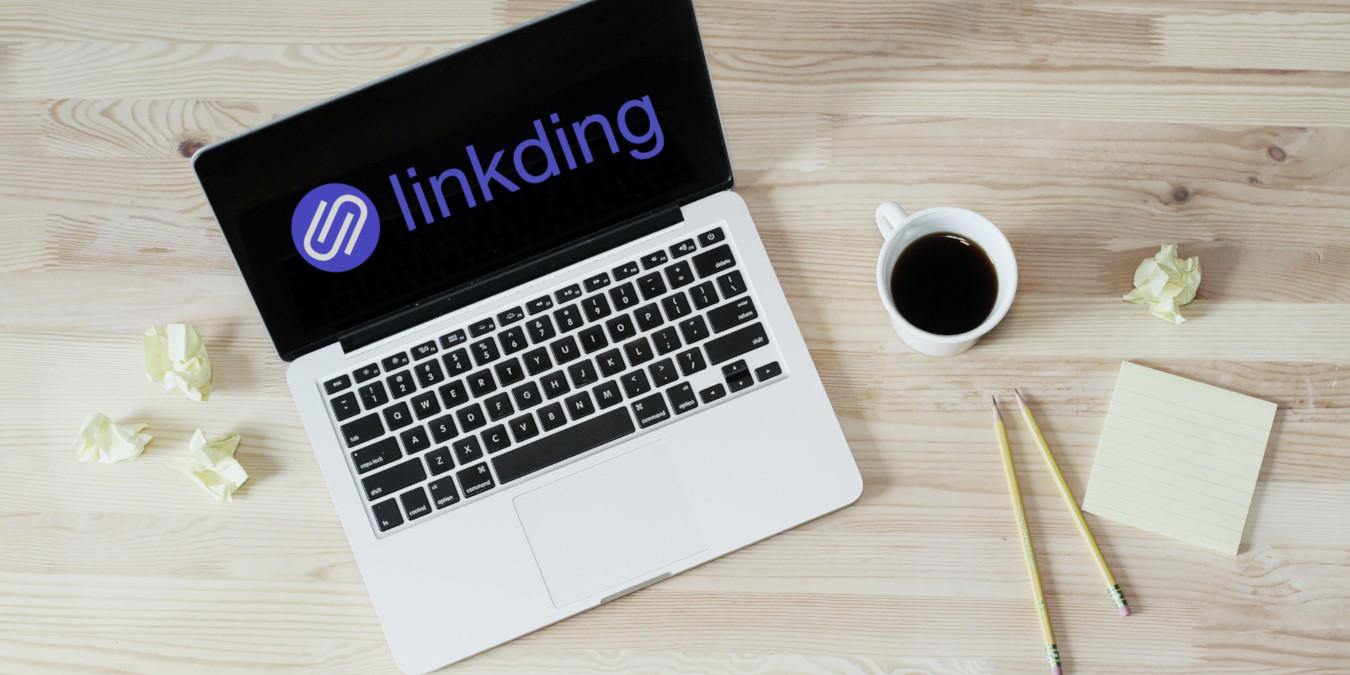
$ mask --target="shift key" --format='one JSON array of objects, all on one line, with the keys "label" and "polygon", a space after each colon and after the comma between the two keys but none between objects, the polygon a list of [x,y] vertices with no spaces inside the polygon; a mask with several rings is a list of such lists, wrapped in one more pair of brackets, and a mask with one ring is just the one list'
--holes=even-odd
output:
[{"label": "shift key", "polygon": [[768,344],[769,339],[761,323],[756,323],[714,339],[705,344],[709,362],[716,365],[740,356],[754,349]]},{"label": "shift key", "polygon": [[426,473],[419,458],[415,457],[363,479],[362,484],[368,500],[373,500],[386,495],[392,494],[412,485],[416,484],[426,478]]}]

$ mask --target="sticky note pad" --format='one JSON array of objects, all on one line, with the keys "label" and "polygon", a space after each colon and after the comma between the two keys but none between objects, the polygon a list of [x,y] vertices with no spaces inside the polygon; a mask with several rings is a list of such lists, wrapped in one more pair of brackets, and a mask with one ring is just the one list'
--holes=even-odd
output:
[{"label": "sticky note pad", "polygon": [[1126,524],[1234,555],[1238,549],[1277,406],[1272,403],[1124,361],[1121,367],[1082,506],[1086,511]]}]

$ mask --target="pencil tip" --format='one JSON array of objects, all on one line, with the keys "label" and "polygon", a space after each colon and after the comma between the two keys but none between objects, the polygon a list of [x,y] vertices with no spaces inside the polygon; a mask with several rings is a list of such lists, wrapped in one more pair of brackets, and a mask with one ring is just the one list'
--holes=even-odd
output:
[{"label": "pencil tip", "polygon": [[991,394],[991,403],[994,408],[997,409],[997,403],[996,398],[995,396]]}]

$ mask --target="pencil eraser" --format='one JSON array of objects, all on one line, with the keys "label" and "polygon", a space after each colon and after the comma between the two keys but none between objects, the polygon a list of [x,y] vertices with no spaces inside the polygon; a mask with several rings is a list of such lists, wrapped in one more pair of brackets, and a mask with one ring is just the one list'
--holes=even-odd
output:
[{"label": "pencil eraser", "polygon": [[1119,607],[1119,611],[1121,616],[1128,616],[1132,613],[1128,605],[1123,605]]},{"label": "pencil eraser", "polygon": [[1052,675],[1063,675],[1062,667],[1058,666],[1052,666],[1051,671]]}]

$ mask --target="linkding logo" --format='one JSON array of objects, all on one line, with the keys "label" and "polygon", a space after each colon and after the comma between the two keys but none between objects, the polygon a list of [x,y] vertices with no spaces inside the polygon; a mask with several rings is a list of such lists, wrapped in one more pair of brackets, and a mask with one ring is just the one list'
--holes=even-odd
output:
[{"label": "linkding logo", "polygon": [[292,216],[292,238],[298,252],[313,267],[329,272],[343,272],[357,267],[371,256],[379,239],[380,227],[378,214],[370,198],[357,188],[343,183],[328,183],[310,190],[299,202]]}]

